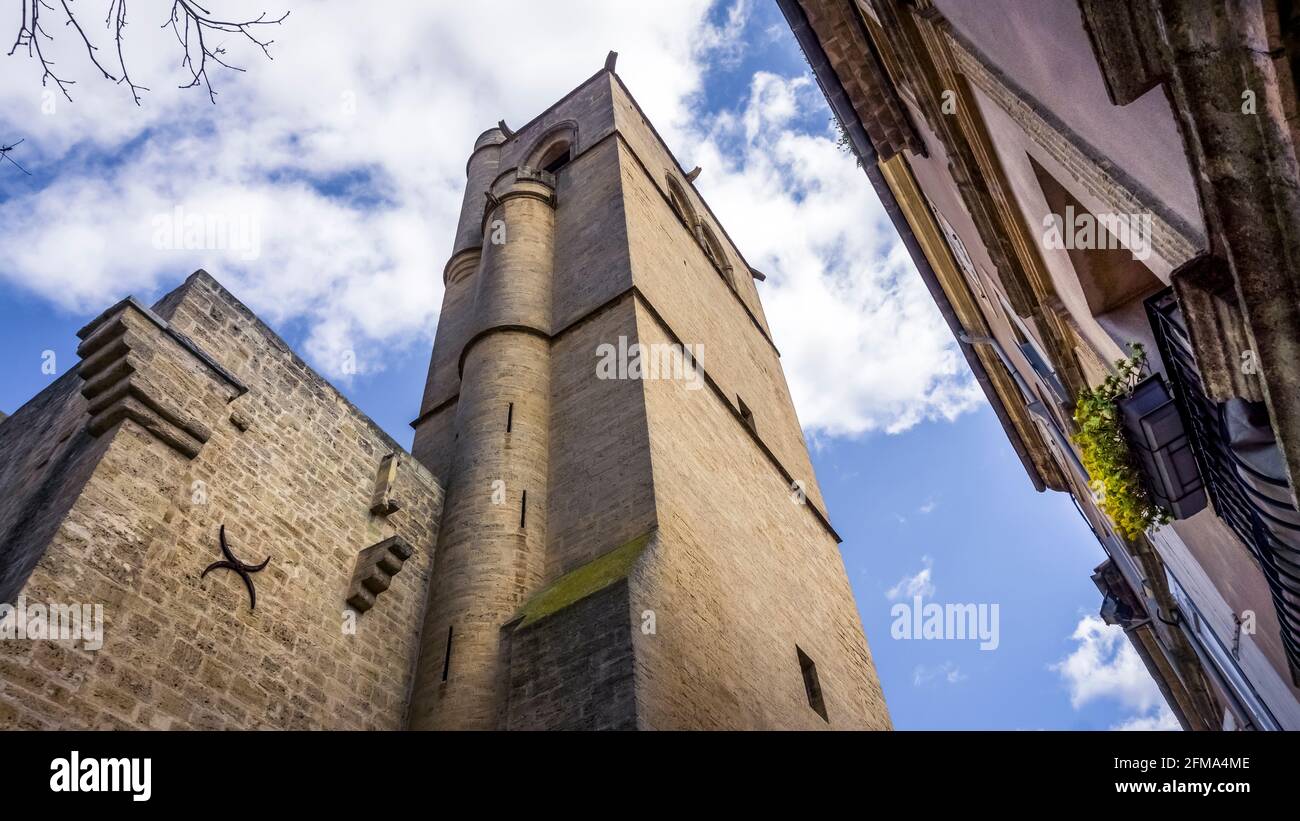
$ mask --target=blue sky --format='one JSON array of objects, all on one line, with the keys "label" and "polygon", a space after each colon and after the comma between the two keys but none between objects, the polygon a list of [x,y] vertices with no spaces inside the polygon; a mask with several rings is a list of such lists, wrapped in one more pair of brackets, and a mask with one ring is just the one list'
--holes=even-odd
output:
[{"label": "blue sky", "polygon": [[[56,377],[41,372],[42,352],[54,350],[59,374],[75,364],[76,329],[128,292],[150,302],[200,266],[217,276],[395,438],[409,446],[441,295],[438,275],[449,250],[468,148],[479,131],[500,118],[521,124],[598,68],[608,47],[620,50],[619,72],[684,164],[705,167],[698,186],[751,264],[770,275],[760,288],[812,453],[895,724],[903,729],[1103,729],[1161,718],[1159,697],[1123,641],[1094,621],[1100,598],[1088,575],[1104,556],[1066,495],[1036,493],[979,393],[861,172],[835,148],[829,113],[774,3],[679,0],[675,10],[595,3],[569,15],[541,14],[526,2],[485,22],[465,10],[412,4],[401,27],[359,34],[308,2],[277,35],[274,64],[244,54],[248,75],[217,75],[219,106],[158,80],[139,110],[113,86],[83,72],[73,98],[43,116],[39,71],[13,57],[0,75],[0,143],[28,138],[18,155],[34,176],[0,166],[0,409],[10,413]],[[934,602],[999,605],[1000,647],[986,652],[970,641],[891,640],[889,591],[909,582]],[[150,221],[177,208],[251,216],[259,227],[257,255],[230,248],[161,249],[147,240]],[[472,48],[517,25],[521,38],[560,19],[582,20],[557,32],[553,48],[501,62]],[[158,56],[142,52],[139,74],[171,72],[162,47]],[[356,44],[381,35],[391,46],[378,56]],[[342,353],[355,353],[362,370],[349,376],[338,365]]]}]

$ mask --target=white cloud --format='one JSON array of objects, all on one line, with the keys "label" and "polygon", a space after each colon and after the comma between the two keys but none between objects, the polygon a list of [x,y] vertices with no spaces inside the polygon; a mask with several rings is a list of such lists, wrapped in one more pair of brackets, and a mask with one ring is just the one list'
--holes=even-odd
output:
[{"label": "white cloud", "polygon": [[1076,710],[1097,700],[1111,700],[1136,714],[1113,729],[1165,729],[1172,720],[1174,730],[1178,726],[1152,677],[1120,627],[1106,624],[1097,616],[1089,615],[1082,617],[1071,637],[1078,645],[1068,657],[1050,667],[1061,676],[1068,688],[1072,705]]},{"label": "white cloud", "polygon": [[[273,32],[272,62],[229,37],[230,58],[248,72],[212,71],[218,106],[197,90],[180,91],[174,40],[135,10],[128,41],[133,78],[152,89],[136,109],[124,89],[96,77],[83,51],[58,51],[75,103],[55,96],[53,114],[43,114],[39,67],[20,55],[8,58],[0,78],[0,133],[25,135],[25,165],[56,169],[55,182],[37,193],[0,203],[5,239],[0,245],[0,275],[71,311],[94,312],[128,293],[156,293],[200,266],[207,268],[274,325],[298,320],[306,330],[305,355],[329,376],[340,377],[344,354],[355,350],[361,370],[380,369],[389,350],[431,343],[442,291],[439,273],[448,255],[460,204],[465,160],[477,134],[502,118],[519,125],[600,68],[609,47],[629,54],[619,69],[651,117],[669,134],[687,121],[687,100],[699,89],[705,52],[735,41],[734,25],[714,30],[706,22],[707,0],[652,4],[571,3],[567,11],[526,0],[497,3],[489,10],[466,3],[393,2],[366,12],[295,0],[290,17]],[[159,250],[153,243],[152,221],[181,205],[187,213],[237,215],[256,221],[261,254],[251,261],[233,250]],[[220,9],[234,17],[249,9],[273,8],[264,0],[235,0]],[[87,24],[88,35],[108,46],[100,27]],[[60,28],[55,48],[74,43]],[[90,152],[113,161],[83,164]]]},{"label": "white cloud", "polygon": [[[60,29],[56,58],[72,80],[75,104],[54,97],[54,114],[45,114],[39,67],[21,56],[7,57],[0,81],[0,139],[27,138],[21,159],[37,172],[55,170],[54,183],[0,203],[0,276],[70,310],[91,313],[128,293],[155,294],[204,266],[271,322],[304,329],[306,357],[329,377],[340,378],[345,355],[354,351],[360,371],[381,369],[390,353],[431,344],[442,292],[439,273],[448,254],[461,199],[465,159],[476,135],[499,119],[520,125],[599,68],[609,47],[621,52],[619,72],[683,163],[707,169],[698,185],[749,261],[770,276],[761,291],[795,401],[809,438],[904,430],[926,419],[951,419],[980,402],[980,393],[862,172],[837,148],[828,124],[808,134],[808,116],[825,121],[825,108],[811,77],[756,73],[743,100],[715,116],[702,116],[699,97],[710,65],[735,66],[753,37],[791,36],[788,31],[748,31],[749,0],[709,19],[709,0],[636,3],[503,1],[486,10],[478,4],[395,1],[367,14],[309,0],[296,0],[284,25],[273,31],[272,62],[230,38],[230,58],[248,73],[213,72],[218,106],[197,90],[180,90],[172,36],[135,11],[128,39],[133,77],[151,89],[137,109],[123,88],[97,78],[77,43]],[[229,249],[198,252],[156,249],[150,226],[179,205],[188,213],[248,216],[258,227],[258,258]],[[230,0],[221,12],[278,11],[273,0]],[[87,32],[106,48],[103,31],[92,25]]]},{"label": "white cloud", "polygon": [[930,499],[918,508],[918,512],[924,515],[927,515],[933,512],[937,507],[937,503],[934,499]]},{"label": "white cloud", "polygon": [[1109,728],[1115,731],[1176,731],[1182,729],[1176,717],[1167,706],[1161,705],[1154,715],[1134,716]]},{"label": "white cloud", "polygon": [[968,678],[967,674],[962,673],[955,663],[948,661],[934,667],[927,667],[919,664],[913,671],[913,684],[917,687],[923,686],[932,682],[941,681],[950,685],[960,683]]},{"label": "white cloud", "polygon": [[885,593],[886,598],[891,601],[902,599],[910,600],[916,596],[927,597],[933,596],[935,589],[932,579],[933,561],[929,556],[922,556],[924,567],[916,573],[912,575],[905,576]]},{"label": "white cloud", "polygon": [[801,131],[800,120],[824,109],[819,90],[809,77],[788,78],[760,71],[752,79],[748,101],[736,112],[715,118],[708,134],[688,144],[689,164],[706,168],[697,184],[749,262],[770,276],[760,291],[803,426],[814,435],[853,436],[869,431],[901,432],[926,419],[952,419],[982,401],[950,334],[864,174],[837,147],[829,125],[815,134]]}]

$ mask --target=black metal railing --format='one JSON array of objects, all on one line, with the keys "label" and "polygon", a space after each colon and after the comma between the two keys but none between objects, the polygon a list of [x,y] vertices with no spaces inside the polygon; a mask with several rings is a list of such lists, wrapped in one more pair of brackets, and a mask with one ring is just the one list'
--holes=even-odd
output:
[{"label": "black metal railing", "polygon": [[[1293,682],[1300,686],[1300,521],[1294,505],[1280,500],[1289,496],[1289,486],[1283,477],[1268,476],[1244,461],[1231,447],[1224,406],[1209,399],[1204,392],[1191,342],[1172,288],[1148,298],[1146,308],[1185,429],[1191,443],[1215,513],[1233,530],[1257,560],[1267,581],[1281,627],[1281,636],[1291,669]],[[1263,493],[1251,484],[1277,487],[1276,494]]]}]

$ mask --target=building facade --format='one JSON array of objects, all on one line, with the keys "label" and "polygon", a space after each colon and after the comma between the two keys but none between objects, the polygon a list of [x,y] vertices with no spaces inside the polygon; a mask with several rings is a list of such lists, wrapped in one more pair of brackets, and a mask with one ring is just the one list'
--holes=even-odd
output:
[{"label": "building facade", "polygon": [[464,204],[444,274],[445,297],[410,455],[402,451],[208,275],[199,273],[151,308],[127,299],[82,330],[81,363],[0,425],[0,603],[102,604],[102,647],[75,640],[0,640],[0,727],[279,727],[469,729],[888,729],[889,719],[838,548],[759,298],[756,277],[682,169],[615,72],[612,53],[606,67],[524,127],[488,129],[469,154]]},{"label": "building facade", "polygon": [[[1295,131],[1294,16],[1283,4],[1124,0],[778,0],[853,150],[890,215],[1036,489],[1070,493],[1108,556],[1093,577],[1103,597],[1102,617],[1123,627],[1184,727],[1194,729],[1300,729],[1300,524],[1294,487],[1300,472],[1300,274],[1296,264],[1300,225]],[[1110,404],[1143,498],[1171,519],[1130,533],[1115,523],[1116,493],[1102,494],[1105,475],[1086,447],[1091,392],[1105,385],[1138,343],[1147,363]]]},{"label": "building facade", "polygon": [[[516,132],[502,125],[481,135],[469,160],[464,207],[444,277],[447,290],[412,451],[448,489],[411,711],[412,727],[575,726],[742,728],[888,727],[888,719],[842,563],[749,266],[616,74],[608,67]],[[574,711],[574,703],[591,704],[597,716]]]}]

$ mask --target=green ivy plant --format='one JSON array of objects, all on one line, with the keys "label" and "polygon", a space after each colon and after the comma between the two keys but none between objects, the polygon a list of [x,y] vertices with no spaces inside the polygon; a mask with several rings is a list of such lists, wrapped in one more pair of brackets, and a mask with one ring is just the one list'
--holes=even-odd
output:
[{"label": "green ivy plant", "polygon": [[1116,372],[1096,388],[1084,388],[1077,398],[1074,419],[1078,429],[1073,438],[1081,450],[1081,459],[1091,478],[1091,488],[1102,510],[1128,540],[1136,539],[1150,529],[1167,523],[1172,519],[1168,512],[1153,502],[1124,434],[1117,401],[1130,395],[1147,370],[1146,353],[1141,343],[1131,343],[1129,357],[1115,362]]}]

